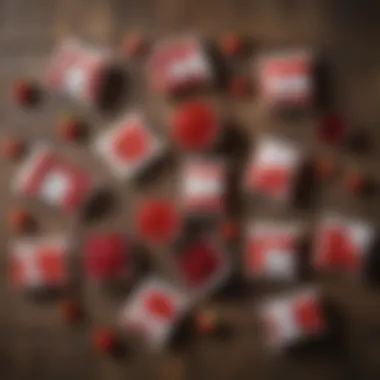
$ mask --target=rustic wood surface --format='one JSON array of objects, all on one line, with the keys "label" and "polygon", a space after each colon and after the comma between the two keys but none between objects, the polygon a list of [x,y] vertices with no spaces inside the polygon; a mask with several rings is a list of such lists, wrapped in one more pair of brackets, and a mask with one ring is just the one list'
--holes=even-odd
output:
[{"label": "rustic wood surface", "polygon": [[[380,51],[378,47],[380,35],[380,2],[375,0],[123,0],[0,0],[0,93],[1,135],[19,134],[29,141],[43,138],[54,142],[54,121],[62,111],[76,109],[89,119],[93,131],[98,130],[115,115],[97,115],[58,99],[46,99],[41,107],[32,111],[19,111],[11,103],[7,92],[13,78],[22,75],[40,78],[48,55],[55,43],[64,36],[76,35],[95,43],[116,46],[125,31],[138,28],[155,38],[186,31],[194,31],[211,38],[228,29],[233,29],[252,37],[256,42],[256,49],[269,47],[302,45],[309,46],[326,58],[333,72],[333,91],[336,107],[344,113],[352,125],[370,128],[377,150],[360,159],[341,152],[336,153],[343,165],[349,165],[356,160],[380,179],[378,167],[380,160]],[[1,255],[0,316],[0,378],[6,380],[117,379],[219,379],[325,379],[379,379],[380,336],[376,339],[380,329],[380,299],[376,291],[354,281],[334,280],[324,282],[325,289],[340,311],[347,325],[347,353],[346,357],[323,353],[304,359],[284,359],[272,360],[264,356],[259,347],[252,309],[257,292],[253,291],[251,297],[232,297],[211,302],[235,331],[227,340],[196,339],[180,350],[155,355],[137,354],[128,360],[116,362],[94,353],[87,339],[91,326],[103,323],[112,323],[123,297],[109,298],[95,289],[84,286],[83,293],[89,316],[84,325],[73,328],[65,326],[60,317],[56,303],[34,303],[11,290],[6,282],[6,245],[12,237],[2,217],[0,232]],[[175,182],[175,176],[162,176],[149,187],[142,190],[126,188],[115,180],[89,152],[88,146],[60,146],[56,147],[107,181],[117,196],[118,208],[113,214],[92,224],[81,225],[61,217],[48,208],[25,203],[39,216],[40,232],[69,231],[78,239],[83,231],[99,228],[112,228],[124,231],[133,209],[133,200],[144,192],[167,192]],[[228,102],[224,96],[213,94],[212,98],[223,105],[228,116],[236,120],[247,135],[270,127],[303,142],[311,152],[318,151],[312,132],[313,117],[291,126],[265,115],[252,100]],[[379,197],[364,201],[353,200],[345,194],[338,179],[319,193],[318,210],[290,210],[278,216],[294,216],[311,225],[320,208],[334,207],[350,214],[363,216],[379,225]],[[143,80],[139,63],[128,67],[133,74],[131,95],[124,108],[140,104],[164,127],[170,105],[151,95],[141,84]],[[0,167],[2,186],[0,208],[3,214],[14,201],[8,185],[16,166],[1,162]],[[166,272],[166,264],[156,259],[157,270]],[[259,210],[258,214],[267,215],[267,210]]]}]

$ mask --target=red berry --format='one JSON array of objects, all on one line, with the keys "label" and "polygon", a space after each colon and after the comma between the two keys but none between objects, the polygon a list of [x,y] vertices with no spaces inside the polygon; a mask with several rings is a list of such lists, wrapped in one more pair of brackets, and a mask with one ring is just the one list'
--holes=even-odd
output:
[{"label": "red berry", "polygon": [[16,104],[20,105],[24,105],[30,102],[33,91],[33,85],[29,82],[25,80],[18,80],[13,84],[12,91],[12,97]]},{"label": "red berry", "polygon": [[348,173],[345,178],[345,184],[347,189],[352,193],[357,194],[361,192],[363,190],[365,182],[364,176],[360,173],[356,172],[351,172],[353,173]]},{"label": "red berry", "polygon": [[154,243],[164,243],[173,239],[178,231],[180,226],[180,217],[174,204],[169,201],[162,199],[150,199],[142,203],[139,208],[136,215],[136,225],[140,237]]},{"label": "red berry", "polygon": [[345,138],[347,134],[347,126],[344,120],[338,115],[333,114],[323,117],[319,124],[318,129],[318,135],[321,141],[330,144],[337,144],[342,143]]},{"label": "red berry", "polygon": [[198,313],[195,317],[195,327],[197,331],[198,332],[203,334],[204,333],[209,333],[215,330],[217,322],[216,319],[215,313],[211,312],[213,311],[207,310],[209,311],[205,311]]},{"label": "red berry", "polygon": [[236,55],[242,51],[243,44],[241,38],[236,34],[232,33],[228,33],[224,35],[223,35],[220,42],[220,48],[221,50],[225,55],[232,56]]},{"label": "red berry", "polygon": [[243,97],[249,94],[250,90],[250,83],[248,79],[243,77],[233,77],[235,78],[231,78],[228,84],[228,91],[231,97]]},{"label": "red berry", "polygon": [[69,299],[70,300],[64,300],[61,305],[61,313],[64,320],[70,323],[76,322],[80,317],[81,315],[81,310],[79,305],[77,301]]},{"label": "red berry", "polygon": [[65,120],[59,125],[58,132],[58,136],[61,140],[66,141],[73,141],[77,139],[79,137],[80,133],[80,123],[76,120],[73,118],[69,118]]},{"label": "red berry", "polygon": [[96,349],[97,349],[103,352],[109,352],[113,350],[115,348],[116,344],[116,338],[113,332],[107,329],[103,328],[101,328],[94,332],[93,339],[93,343]]},{"label": "red berry", "polygon": [[189,101],[179,107],[174,113],[171,123],[171,134],[174,141],[183,149],[192,151],[208,149],[212,146],[215,141],[220,130],[219,120],[213,108],[207,103],[200,101]]},{"label": "red berry", "polygon": [[238,225],[236,221],[232,220],[228,220],[223,222],[222,222],[220,231],[222,238],[226,240],[230,240],[235,239],[238,233]]},{"label": "red berry", "polygon": [[30,227],[31,221],[31,216],[28,211],[24,210],[25,209],[14,208],[9,211],[8,218],[8,223],[12,230],[16,231],[17,232],[22,232],[26,230]]},{"label": "red berry", "polygon": [[144,50],[146,46],[143,37],[140,33],[136,32],[134,33],[128,34],[123,38],[121,46],[122,52],[128,57],[135,57],[141,54]]},{"label": "red berry", "polygon": [[321,158],[323,159],[319,159],[316,163],[316,173],[318,177],[318,178],[323,179],[330,178],[334,172],[335,170],[335,166],[333,160],[328,158]]},{"label": "red berry", "polygon": [[2,156],[3,156],[10,159],[14,159],[18,158],[22,155],[24,148],[22,143],[19,139],[15,138],[8,138],[4,140],[3,139],[1,146],[1,152]]}]

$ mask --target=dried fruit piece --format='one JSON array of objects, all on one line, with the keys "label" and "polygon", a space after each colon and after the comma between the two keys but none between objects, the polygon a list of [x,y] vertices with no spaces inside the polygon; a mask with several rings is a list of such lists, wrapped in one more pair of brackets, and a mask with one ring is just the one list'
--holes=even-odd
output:
[{"label": "dried fruit piece", "polygon": [[230,56],[234,56],[240,53],[243,49],[243,44],[242,40],[238,34],[230,32],[225,34],[221,37],[220,44],[220,50],[226,55]]},{"label": "dried fruit piece", "polygon": [[144,39],[143,35],[139,32],[132,32],[134,33],[129,33],[125,35],[122,41],[121,45],[121,49],[124,54],[129,58],[133,58],[138,56],[142,54],[144,51],[146,47],[146,42]]},{"label": "dried fruit piece", "polygon": [[8,218],[8,223],[12,230],[16,231],[17,232],[23,232],[27,230],[31,225],[32,220],[31,216],[29,212],[23,209],[19,208],[14,208],[9,211]]},{"label": "dried fruit piece", "polygon": [[117,341],[114,333],[110,330],[106,328],[101,328],[97,330],[96,330],[93,335],[93,343],[94,347],[100,351],[105,353],[109,353],[113,351],[115,349],[116,345],[116,341]]},{"label": "dried fruit piece", "polygon": [[9,159],[15,159],[19,158],[22,154],[24,150],[24,148],[23,144],[20,139],[19,139],[15,137],[10,137],[3,140],[1,146],[1,155]]}]

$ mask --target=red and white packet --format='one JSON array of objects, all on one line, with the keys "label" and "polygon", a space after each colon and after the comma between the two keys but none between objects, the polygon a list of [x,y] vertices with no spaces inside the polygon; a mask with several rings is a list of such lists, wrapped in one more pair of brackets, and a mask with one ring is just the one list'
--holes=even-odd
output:
[{"label": "red and white packet", "polygon": [[188,158],[185,162],[182,168],[181,184],[181,208],[185,214],[208,215],[222,215],[225,210],[227,187],[227,170],[225,162],[220,159],[214,158]]},{"label": "red and white packet", "polygon": [[103,77],[110,64],[110,54],[103,50],[94,48],[74,38],[68,38],[61,43],[56,49],[49,63],[46,74],[46,85],[53,90],[64,93],[75,99],[87,104],[95,104],[99,98]]},{"label": "red and white packet", "polygon": [[128,180],[132,178],[144,169],[155,160],[161,158],[165,151],[165,143],[157,137],[148,124],[143,115],[136,113],[129,113],[114,124],[106,131],[99,134],[96,139],[94,145],[94,150],[104,159],[115,174],[122,179]]},{"label": "red and white packet", "polygon": [[334,213],[330,213],[323,216],[318,225],[316,235],[313,264],[318,271],[331,270],[336,270],[351,273],[361,273],[368,255],[368,252],[375,238],[375,230],[373,226],[361,220],[349,219]]},{"label": "red and white packet", "polygon": [[14,191],[19,195],[38,199],[49,205],[57,208],[64,212],[71,213],[79,210],[84,204],[94,189],[96,184],[90,175],[81,168],[73,164],[58,154],[47,144],[37,144],[19,168],[14,181]]},{"label": "red and white packet", "polygon": [[314,338],[321,335],[325,335],[328,329],[327,323],[322,305],[321,298],[318,290],[313,288],[298,290],[289,294],[280,296],[267,300],[260,305],[259,310],[259,316],[264,328],[264,343],[269,350],[276,352],[306,341],[310,338]]},{"label": "red and white packet", "polygon": [[192,298],[201,298],[207,296],[215,291],[223,285],[227,280],[231,272],[231,263],[223,246],[215,239],[204,235],[200,236],[177,248],[174,259],[177,273],[183,283],[186,287]]},{"label": "red and white packet", "polygon": [[144,280],[137,287],[122,310],[119,321],[122,329],[128,332],[140,335],[148,346],[154,349],[162,348],[168,342],[172,335],[178,322],[190,306],[190,299],[186,293],[178,287],[159,278],[154,277],[150,277]]},{"label": "red and white packet", "polygon": [[298,273],[299,264],[298,251],[299,243],[303,232],[301,224],[295,223],[257,222],[249,226],[246,235],[246,239],[244,253],[244,272],[248,278],[259,279],[270,279],[292,281],[296,280]]},{"label": "red and white packet", "polygon": [[53,237],[31,238],[20,239],[11,243],[10,248],[10,279],[13,286],[29,290],[44,288],[63,288],[67,285],[69,276],[68,269],[68,257],[70,244],[67,238],[62,236],[51,236]]},{"label": "red and white packet", "polygon": [[245,169],[244,182],[244,186],[248,193],[260,193],[266,195],[270,198],[282,201],[289,200],[294,184],[295,177],[302,163],[302,150],[288,141],[269,136],[261,138],[255,151],[252,155]]},{"label": "red and white packet", "polygon": [[166,40],[157,44],[147,62],[147,72],[148,80],[156,92],[160,93],[169,94],[181,90],[185,90],[189,87],[208,85],[213,79],[213,74],[210,61],[201,42],[196,37],[190,36]]},{"label": "red and white packet", "polygon": [[285,107],[301,107],[310,105],[313,101],[314,93],[313,66],[313,59],[309,51],[289,51],[267,54],[262,56],[259,60],[256,68],[259,85],[259,89],[263,100],[267,105],[281,108]]}]

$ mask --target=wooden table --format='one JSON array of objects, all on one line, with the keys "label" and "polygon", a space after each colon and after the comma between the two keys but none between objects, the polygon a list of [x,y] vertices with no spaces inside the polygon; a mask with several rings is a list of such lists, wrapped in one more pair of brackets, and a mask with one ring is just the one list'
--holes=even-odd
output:
[{"label": "wooden table", "polygon": [[[380,34],[380,3],[375,0],[191,0],[0,0],[0,78],[1,134],[16,133],[31,141],[43,138],[54,141],[54,122],[61,111],[76,109],[89,120],[93,131],[101,129],[115,115],[98,115],[57,99],[46,99],[39,109],[26,112],[18,110],[12,105],[7,91],[14,77],[24,75],[41,78],[47,55],[58,39],[69,34],[82,37],[97,44],[116,45],[125,31],[137,28],[156,38],[186,31],[194,31],[212,39],[229,28],[254,38],[257,50],[279,46],[307,45],[325,57],[333,73],[333,97],[335,105],[354,126],[363,126],[371,131],[375,147],[374,152],[357,160],[379,177],[380,149],[380,52],[378,45]],[[235,332],[226,340],[196,339],[180,350],[154,355],[136,354],[133,359],[117,362],[98,356],[90,346],[88,336],[91,326],[103,323],[112,323],[123,297],[111,298],[85,285],[82,290],[89,316],[84,325],[73,328],[64,326],[55,303],[36,304],[14,292],[5,282],[7,244],[12,237],[2,217],[0,233],[1,246],[0,327],[0,377],[5,380],[40,379],[174,379],[258,379],[267,378],[280,379],[379,379],[380,367],[376,362],[380,351],[380,338],[376,339],[376,330],[380,328],[380,300],[375,291],[353,281],[327,281],[323,283],[326,291],[339,309],[347,325],[348,352],[354,358],[346,362],[338,355],[323,353],[304,359],[280,359],[273,361],[263,355],[258,344],[252,307],[260,292],[251,289],[245,297],[225,297],[211,302]],[[87,146],[57,146],[61,151],[105,179],[117,197],[119,208],[106,218],[78,226],[49,209],[30,203],[25,203],[39,218],[41,232],[69,231],[77,239],[86,231],[98,228],[107,228],[124,231],[133,210],[133,201],[140,191],[122,185],[94,160]],[[243,133],[252,136],[265,129],[273,129],[303,142],[311,152],[324,151],[315,142],[312,131],[313,117],[293,125],[265,114],[251,100],[230,102],[218,93],[211,97],[223,106],[228,116],[237,121]],[[291,210],[285,215],[299,217],[311,226],[320,208],[335,207],[353,215],[361,215],[378,224],[379,220],[379,196],[367,201],[353,200],[345,194],[338,179],[328,187],[321,189],[317,208],[313,210]],[[125,108],[141,104],[164,127],[170,105],[156,98],[141,85],[142,71],[137,63],[128,68],[132,74],[131,93]],[[0,199],[0,208],[4,213],[13,201],[8,184],[15,169],[14,165],[1,162],[0,167],[3,186]],[[166,174],[141,192],[168,192],[176,178]],[[335,152],[344,166],[357,159],[346,153]],[[155,261],[156,270],[166,272],[165,259]],[[258,210],[256,215],[266,215],[267,210]],[[235,70],[247,70],[236,65]]]}]

